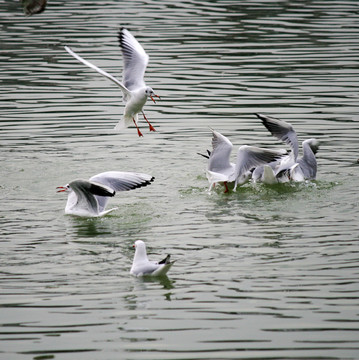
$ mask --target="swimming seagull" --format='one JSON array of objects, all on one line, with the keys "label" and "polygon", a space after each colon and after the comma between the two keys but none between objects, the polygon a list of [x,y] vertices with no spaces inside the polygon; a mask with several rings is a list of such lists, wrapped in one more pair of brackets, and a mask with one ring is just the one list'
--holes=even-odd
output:
[{"label": "swimming seagull", "polygon": [[150,175],[139,173],[130,172],[108,171],[96,175],[87,180],[80,179],[71,181],[68,185],[57,187],[58,191],[56,192],[68,192],[68,197],[65,209],[65,213],[79,216],[90,217],[97,217],[105,215],[118,208],[115,208],[105,210],[109,197],[113,197],[117,191],[126,191],[146,186],[150,184],[155,179]]},{"label": "swimming seagull", "polygon": [[154,93],[153,89],[145,84],[144,79],[145,72],[149,59],[149,57],[143,48],[131,33],[126,28],[121,28],[118,35],[120,45],[124,59],[123,78],[121,82],[110,74],[84,59],[67,46],[65,46],[65,50],[76,59],[109,79],[118,85],[121,89],[123,93],[123,99],[125,102],[125,107],[123,117],[115,127],[115,130],[120,130],[129,126],[133,122],[137,130],[139,137],[143,136],[137,124],[138,118],[138,113],[141,113],[148,124],[150,131],[155,131],[155,129],[148,120],[143,111],[143,107],[149,97],[155,103],[154,97],[161,98]]},{"label": "swimming seagull", "polygon": [[252,146],[244,145],[240,147],[237,152],[237,159],[235,164],[230,162],[230,157],[233,147],[233,145],[228,138],[211,128],[212,134],[212,146],[213,150],[210,152],[207,171],[207,177],[210,184],[209,190],[217,183],[222,183],[225,187],[225,192],[228,192],[228,188],[227,184],[230,182],[234,182],[234,192],[239,184],[241,185],[248,181],[251,175],[251,170],[254,168],[263,164],[269,163],[283,156],[284,154],[283,150],[270,150]]},{"label": "swimming seagull", "polygon": [[157,276],[161,276],[165,275],[173,264],[170,260],[170,255],[167,255],[167,257],[161,261],[157,262],[149,261],[146,251],[146,246],[144,242],[138,239],[133,246],[135,247],[135,253],[132,266],[130,272],[132,275],[139,276],[144,276],[148,275]]},{"label": "swimming seagull", "polygon": [[315,180],[317,171],[317,163],[315,155],[319,148],[319,141],[313,138],[302,141],[303,156],[298,159],[299,149],[297,135],[292,125],[282,120],[261,114],[255,114],[262,122],[264,126],[268,129],[271,134],[279,140],[283,141],[292,148],[291,154],[283,158],[275,168],[274,172],[278,181],[283,182],[291,180],[296,181]]}]

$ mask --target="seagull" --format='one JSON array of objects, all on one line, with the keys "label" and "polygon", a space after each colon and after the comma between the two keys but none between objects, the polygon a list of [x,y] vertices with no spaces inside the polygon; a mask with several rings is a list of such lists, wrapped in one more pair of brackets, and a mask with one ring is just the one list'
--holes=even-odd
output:
[{"label": "seagull", "polygon": [[144,114],[143,109],[148,97],[156,104],[154,97],[161,98],[154,93],[153,89],[145,84],[144,79],[145,72],[149,59],[149,57],[143,48],[131,33],[126,28],[121,28],[118,35],[120,45],[124,59],[123,77],[122,82],[117,79],[110,74],[94,65],[77,54],[68,46],[64,47],[67,52],[79,61],[111,80],[120,87],[123,93],[123,99],[126,105],[125,106],[123,117],[115,127],[115,130],[120,130],[129,126],[133,122],[137,130],[139,137],[144,136],[137,125],[138,117],[138,113],[141,113],[148,124],[150,131],[155,131],[155,129]]},{"label": "seagull", "polygon": [[237,159],[235,164],[230,162],[230,157],[233,147],[233,145],[228,138],[211,128],[212,134],[212,150],[209,154],[209,158],[207,172],[207,177],[210,184],[209,190],[217,183],[222,183],[225,187],[225,192],[228,192],[228,182],[234,182],[234,192],[238,185],[242,185],[250,179],[252,169],[263,164],[269,163],[283,156],[284,154],[283,150],[270,150],[252,146],[244,145],[240,147],[237,152]]},{"label": "seagull", "polygon": [[253,172],[252,175],[252,179],[253,183],[261,182],[269,185],[276,184],[279,182],[279,181],[276,176],[274,171],[274,167],[277,165],[279,160],[277,160],[277,161],[256,167]]},{"label": "seagull", "polygon": [[284,142],[291,147],[291,154],[281,159],[274,169],[274,173],[279,183],[280,182],[284,182],[292,180],[294,181],[315,180],[317,171],[317,163],[315,155],[319,148],[319,141],[313,138],[302,141],[303,156],[298,159],[299,149],[297,135],[292,125],[282,120],[261,114],[255,114],[274,137]]},{"label": "seagull", "polygon": [[148,275],[157,276],[161,276],[165,275],[173,264],[170,260],[170,255],[167,255],[166,258],[159,262],[149,261],[147,255],[146,250],[146,246],[144,242],[138,239],[133,246],[135,249],[135,253],[132,266],[130,272],[132,275],[139,276],[144,276]]},{"label": "seagull", "polygon": [[85,217],[99,217],[107,214],[117,208],[105,210],[109,197],[113,197],[117,191],[126,191],[149,185],[155,179],[150,175],[140,173],[130,172],[108,171],[96,175],[87,180],[80,179],[72,181],[66,185],[57,187],[57,192],[68,192],[68,197],[65,209],[65,213]]}]

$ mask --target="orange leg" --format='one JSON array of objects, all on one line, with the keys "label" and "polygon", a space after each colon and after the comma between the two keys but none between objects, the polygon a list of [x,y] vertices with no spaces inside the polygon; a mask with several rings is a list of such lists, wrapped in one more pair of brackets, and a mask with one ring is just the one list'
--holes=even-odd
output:
[{"label": "orange leg", "polygon": [[225,193],[227,193],[229,191],[226,180],[223,184],[224,184],[225,188],[224,194]]},{"label": "orange leg", "polygon": [[133,117],[133,121],[136,127],[138,134],[139,137],[143,137],[143,135],[140,130],[137,124],[136,123],[135,119]]},{"label": "orange leg", "polygon": [[148,123],[150,131],[157,131],[155,129],[148,120],[145,115],[143,111],[142,110],[142,114],[147,123]]}]

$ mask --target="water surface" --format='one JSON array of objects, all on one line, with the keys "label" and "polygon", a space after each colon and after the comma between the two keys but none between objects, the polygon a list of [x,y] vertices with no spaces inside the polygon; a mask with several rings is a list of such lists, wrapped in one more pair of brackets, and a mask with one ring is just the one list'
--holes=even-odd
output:
[{"label": "water surface", "polygon": [[[1,1],[0,66],[1,156],[0,359],[357,359],[359,348],[358,224],[358,160],[359,7],[356,1],[196,1],[98,2],[53,0],[40,15],[24,16],[18,3]],[[280,148],[285,146],[273,138],[253,115],[257,111],[289,121],[295,128],[301,141],[312,136],[320,140],[317,182],[266,186],[248,184],[226,195],[220,187],[208,194],[205,174],[206,160],[195,154],[211,148],[210,126],[229,137],[235,147],[245,144]],[[158,132],[150,133],[144,121],[139,123],[144,137],[139,139],[133,127],[117,133],[112,130],[123,112],[120,89],[68,55],[62,46],[68,45],[81,55],[119,78],[123,63],[117,40],[118,26],[127,26],[151,56],[145,81],[163,98],[155,104],[148,102],[144,110]],[[83,219],[64,215],[66,197],[55,192],[55,188],[79,177],[86,178],[106,170],[141,171],[157,177],[152,186],[116,195],[110,204],[120,208],[105,218]],[[157,259],[170,252],[176,263],[166,279],[142,280],[129,276],[135,239],[145,240],[151,257]]]}]

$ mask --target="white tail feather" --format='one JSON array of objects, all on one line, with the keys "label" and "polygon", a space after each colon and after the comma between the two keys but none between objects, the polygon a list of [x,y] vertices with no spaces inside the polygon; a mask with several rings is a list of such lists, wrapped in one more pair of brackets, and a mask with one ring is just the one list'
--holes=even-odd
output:
[{"label": "white tail feather", "polygon": [[[123,130],[123,129],[129,127],[132,123],[133,125],[133,118],[131,117],[125,116],[120,120],[119,121],[114,128],[114,130],[118,131]],[[134,117],[137,124],[138,119],[138,115],[137,114]]]}]

